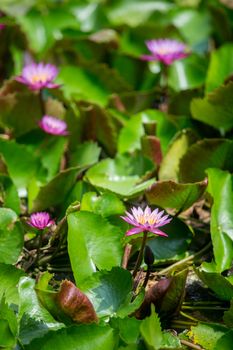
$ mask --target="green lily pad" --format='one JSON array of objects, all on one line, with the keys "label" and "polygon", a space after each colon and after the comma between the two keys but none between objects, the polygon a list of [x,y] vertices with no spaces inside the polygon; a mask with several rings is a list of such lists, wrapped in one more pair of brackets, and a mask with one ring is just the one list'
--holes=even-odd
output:
[{"label": "green lily pad", "polygon": [[82,283],[92,275],[92,273],[96,271],[96,266],[99,270],[106,269],[110,270],[114,266],[119,266],[120,264],[123,252],[123,248],[121,244],[122,233],[119,229],[112,225],[105,219],[102,216],[89,212],[80,211],[82,212],[74,212],[68,215],[67,219],[68,221],[68,250],[72,268],[77,285],[82,290]]},{"label": "green lily pad", "polygon": [[225,132],[229,130],[233,127],[233,111],[232,113],[233,105],[232,99],[233,89],[233,84],[231,81],[229,84],[219,87],[210,93],[202,99],[198,98],[193,99],[191,106],[191,110],[193,118],[197,120],[207,124],[215,128],[223,130]]},{"label": "green lily pad", "polygon": [[123,197],[136,197],[141,193],[155,181],[153,179],[143,182],[142,178],[146,173],[147,171],[151,171],[153,168],[153,164],[148,160],[139,156],[130,158],[126,155],[122,155],[117,157],[114,159],[107,159],[103,160],[89,169],[86,174],[85,177],[93,186],[99,189],[106,190],[117,194]]},{"label": "green lily pad", "polygon": [[179,168],[179,177],[180,181],[185,183],[190,182],[194,182],[203,180],[206,176],[205,169],[212,168],[219,168],[223,170],[233,171],[232,156],[233,158],[233,143],[231,140],[223,139],[203,139],[194,144],[192,144],[183,156],[180,161]]},{"label": "green lily pad", "polygon": [[233,206],[233,197],[232,178],[231,174],[225,171],[218,169],[207,169],[208,179],[208,186],[207,190],[213,198],[213,204],[211,210],[211,221],[210,225],[211,233],[211,237],[213,246],[214,258],[216,265],[217,270],[221,272],[231,267],[232,263],[233,255],[233,220],[232,216]]},{"label": "green lily pad", "polygon": [[0,262],[8,264],[12,264],[16,262],[21,252],[23,245],[23,230],[21,225],[15,212],[8,208],[0,208]]},{"label": "green lily pad", "polygon": [[165,208],[175,208],[179,212],[186,210],[202,196],[207,186],[207,182],[205,181],[194,183],[184,184],[180,184],[173,181],[161,181],[157,182],[148,188],[145,193],[147,199],[150,204],[156,205]]}]

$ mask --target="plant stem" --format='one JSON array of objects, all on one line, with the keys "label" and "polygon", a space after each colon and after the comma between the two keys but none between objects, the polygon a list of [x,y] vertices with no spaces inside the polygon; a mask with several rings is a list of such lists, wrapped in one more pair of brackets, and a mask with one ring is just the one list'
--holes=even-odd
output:
[{"label": "plant stem", "polygon": [[213,242],[209,242],[208,244],[199,251],[197,253],[193,254],[188,257],[181,260],[173,264],[162,270],[158,272],[157,271],[157,275],[163,275],[169,273],[174,269],[188,263],[192,263],[194,260],[205,252],[211,247],[212,243]]},{"label": "plant stem", "polygon": [[134,269],[132,276],[135,277],[140,266],[142,261],[143,255],[144,250],[147,238],[148,233],[146,230],[143,235],[143,237],[140,250],[138,255],[136,263]]},{"label": "plant stem", "polygon": [[193,349],[200,350],[204,350],[203,348],[198,345],[192,343],[186,340],[181,339],[181,341],[180,339],[181,344],[185,345]]},{"label": "plant stem", "polygon": [[126,244],[124,252],[124,255],[122,261],[122,268],[127,269],[128,262],[132,248],[132,245],[130,244]]},{"label": "plant stem", "polygon": [[34,263],[34,264],[38,264],[37,263],[39,260],[40,256],[40,252],[42,244],[42,236],[43,232],[42,231],[39,235],[39,240],[37,250],[36,257]]},{"label": "plant stem", "polygon": [[150,275],[151,269],[151,265],[148,265],[147,268],[145,279],[143,283],[143,286],[145,289],[148,282]]},{"label": "plant stem", "polygon": [[41,88],[39,91],[39,100],[41,108],[42,116],[44,116],[46,114],[45,107],[43,99],[43,92]]}]

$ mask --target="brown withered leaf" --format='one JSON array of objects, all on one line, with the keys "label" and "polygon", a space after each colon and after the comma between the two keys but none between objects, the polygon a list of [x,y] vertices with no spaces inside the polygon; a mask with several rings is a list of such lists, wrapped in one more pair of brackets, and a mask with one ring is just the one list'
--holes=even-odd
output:
[{"label": "brown withered leaf", "polygon": [[154,284],[151,288],[147,290],[144,300],[140,307],[135,313],[135,317],[138,319],[143,319],[148,316],[150,315],[151,309],[151,305],[153,303],[157,309],[168,290],[171,284],[173,278],[167,278],[161,280]]},{"label": "brown withered leaf", "polygon": [[57,295],[57,302],[62,311],[74,321],[78,323],[87,323],[98,322],[98,318],[96,314],[93,306],[91,302],[86,295],[82,292],[70,281],[64,280],[61,285],[60,290]]}]

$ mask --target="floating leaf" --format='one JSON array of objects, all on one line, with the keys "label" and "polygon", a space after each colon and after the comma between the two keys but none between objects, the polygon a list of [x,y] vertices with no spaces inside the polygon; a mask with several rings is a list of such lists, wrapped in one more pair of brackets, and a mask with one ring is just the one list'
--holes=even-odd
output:
[{"label": "floating leaf", "polygon": [[148,1],[140,2],[142,1],[132,1],[128,0],[126,1],[118,1],[112,6],[108,9],[107,15],[112,24],[117,25],[128,25],[134,27],[136,27],[141,24],[149,18],[153,12],[159,11],[159,12],[163,13],[169,10],[172,6],[171,4],[165,3],[162,1],[158,1],[154,2]]},{"label": "floating leaf", "polygon": [[20,202],[17,190],[11,179],[8,176],[4,175],[0,175],[0,201],[3,207],[9,208],[11,209],[18,214],[20,213]]},{"label": "floating leaf", "polygon": [[213,264],[214,263],[203,263],[201,267],[199,269],[195,269],[195,271],[202,281],[221,299],[230,301],[233,297],[233,284],[228,281],[228,279],[223,276],[218,272]]},{"label": "floating leaf", "polygon": [[148,188],[145,193],[147,199],[150,204],[157,205],[164,208],[175,208],[179,212],[186,210],[202,196],[207,186],[207,182],[205,181],[195,183],[185,184],[180,184],[173,181],[161,181],[157,182]]},{"label": "floating leaf", "polygon": [[[138,306],[138,301],[136,301],[137,297],[132,303],[132,277],[129,271],[119,267],[114,267],[109,271],[101,271],[93,274],[89,279],[84,282],[83,287],[85,293],[89,298],[94,306],[96,312],[99,317],[111,316],[116,315],[123,318],[132,313]],[[142,301],[140,297],[140,302]]]},{"label": "floating leaf", "polygon": [[184,222],[177,218],[173,218],[171,222],[164,227],[164,232],[168,233],[168,237],[164,239],[164,237],[157,237],[148,241],[147,243],[152,250],[156,261],[179,260],[185,256],[185,253],[189,245],[189,241],[190,241],[192,237],[192,233],[189,228]]},{"label": "floating leaf", "polygon": [[184,297],[186,280],[188,273],[188,269],[176,273],[173,277],[166,293],[159,306],[159,311],[161,315],[161,316],[165,316],[165,318],[170,317],[176,313],[178,313]]},{"label": "floating leaf", "polygon": [[35,281],[29,277],[21,277],[19,284],[19,312],[20,328],[19,335],[20,341],[24,344],[29,344],[34,338],[41,337],[45,334],[49,332],[50,329],[55,331],[63,327],[64,325],[55,321],[51,314],[41,305],[37,297],[35,289]]},{"label": "floating leaf", "polygon": [[185,183],[190,182],[194,182],[203,180],[206,176],[205,170],[209,168],[219,168],[223,170],[233,171],[232,156],[233,158],[233,143],[231,140],[223,139],[203,139],[192,145],[190,147],[181,159],[179,169],[179,179]]},{"label": "floating leaf", "polygon": [[6,208],[0,208],[0,262],[8,264],[12,264],[16,262],[21,252],[23,245],[23,231],[20,222],[18,222],[18,218],[16,213],[10,209]]},{"label": "floating leaf", "polygon": [[200,323],[196,326],[192,326],[189,335],[191,337],[195,344],[198,344],[202,346],[206,350],[214,350],[217,343],[220,338],[226,333],[228,329],[222,325],[218,324],[208,323]]},{"label": "floating leaf", "polygon": [[231,44],[225,44],[218,49],[212,52],[211,54],[206,83],[206,91],[209,92],[213,90],[223,83],[226,78],[233,74],[233,45]]},{"label": "floating leaf", "polygon": [[9,141],[0,139],[0,153],[3,157],[7,166],[9,174],[17,188],[24,188],[28,185],[32,178],[36,176],[41,165],[39,160],[33,153],[29,151],[25,145],[17,144],[14,140]]},{"label": "floating leaf", "polygon": [[113,119],[110,113],[97,105],[83,102],[79,104],[80,112],[81,116],[80,117],[80,122],[82,126],[82,134],[83,140],[90,140],[98,141],[107,151],[110,155],[114,155],[116,151],[117,134],[117,130],[114,124]]},{"label": "floating leaf", "polygon": [[166,154],[163,159],[159,171],[159,180],[178,180],[179,166],[181,159],[187,151],[190,146],[195,142],[197,138],[191,129],[187,129],[181,131],[176,134],[174,138],[171,142],[168,149]]},{"label": "floating leaf", "polygon": [[57,175],[45,186],[41,187],[36,197],[33,202],[33,206],[32,211],[41,211],[53,206],[57,205],[63,202],[74,184],[76,180],[78,174],[85,169],[78,167],[70,168],[62,171]]},{"label": "floating leaf", "polygon": [[18,292],[17,285],[21,277],[25,275],[23,271],[11,265],[3,264],[5,263],[0,263],[0,277],[1,281],[0,288],[0,300],[4,297],[7,304],[16,304],[16,306],[19,302]]},{"label": "floating leaf", "polygon": [[208,179],[208,187],[207,191],[209,192],[213,199],[213,204],[211,210],[211,236],[213,247],[215,263],[216,263],[216,269],[221,272],[231,267],[232,263],[233,255],[233,221],[232,217],[233,205],[233,198],[232,177],[230,173],[223,171],[219,169],[207,169]]},{"label": "floating leaf", "polygon": [[233,127],[233,114],[232,110],[233,106],[232,98],[233,90],[233,84],[231,81],[228,85],[221,86],[210,93],[205,97],[203,99],[199,98],[193,100],[191,104],[191,110],[193,118],[209,125],[215,128],[223,130],[225,132],[229,130]]},{"label": "floating leaf", "polygon": [[115,194],[111,193],[105,193],[104,192],[102,196],[96,196],[98,195],[94,192],[88,192],[83,195],[83,196],[81,204],[81,210],[86,211],[91,211],[104,217],[106,217],[114,215],[121,215],[125,212],[125,207],[122,202]]},{"label": "floating leaf", "polygon": [[155,311],[154,306],[150,309],[152,310],[151,315],[143,320],[140,327],[141,334],[143,338],[147,345],[152,347],[154,349],[160,349],[163,339],[163,335],[161,327],[159,318]]},{"label": "floating leaf", "polygon": [[41,110],[40,106],[39,97],[37,93],[33,93],[21,84],[20,84],[13,79],[5,82],[3,86],[0,90],[0,107],[1,111],[0,120],[0,124],[9,128],[14,135],[18,137],[24,134],[33,129],[37,128],[38,124],[38,121],[41,117]]},{"label": "floating leaf", "polygon": [[86,179],[94,186],[98,188],[108,190],[121,196],[126,197],[136,196],[140,194],[144,189],[151,185],[154,181],[153,179],[148,181],[142,182],[141,178],[146,172],[151,170],[153,165],[150,161],[146,159],[139,156],[130,158],[126,155],[122,155],[117,157],[114,159],[107,159],[103,160],[88,170],[86,174]]},{"label": "floating leaf", "polygon": [[96,271],[96,267],[99,269],[111,269],[113,266],[120,265],[122,250],[121,242],[122,232],[99,215],[89,212],[75,212],[68,215],[68,250],[75,279],[78,286],[82,289],[81,286],[84,280],[88,278]]},{"label": "floating leaf", "polygon": [[175,91],[179,91],[191,89],[198,87],[205,84],[206,71],[207,67],[206,60],[199,56],[193,54],[186,58],[182,60],[178,60],[173,63],[169,69],[168,83]]},{"label": "floating leaf", "polygon": [[78,323],[88,323],[97,322],[98,320],[97,316],[93,307],[93,306],[87,296],[82,292],[71,282],[67,280],[64,280],[61,285],[60,289],[57,295],[57,301],[58,305],[65,314],[72,318],[72,320]]},{"label": "floating leaf", "polygon": [[70,159],[70,165],[71,167],[80,166],[90,166],[98,161],[100,155],[101,149],[96,143],[89,141],[91,142],[86,142],[78,146],[76,150],[71,154]]},{"label": "floating leaf", "polygon": [[95,346],[95,350],[114,349],[117,341],[114,331],[110,326],[106,325],[99,325],[92,324],[86,325],[73,326],[62,329],[55,332],[50,332],[45,335],[45,337],[38,339],[36,339],[24,348],[27,350],[54,350],[55,347],[58,350],[64,350],[64,348],[68,348],[70,350],[89,350],[93,349],[93,345]]},{"label": "floating leaf", "polygon": [[138,320],[132,317],[127,317],[123,318],[112,319],[111,325],[119,331],[119,334],[122,340],[127,344],[132,344],[136,343],[140,333],[140,327],[141,321]]},{"label": "floating leaf", "polygon": [[232,347],[233,335],[233,331],[231,330],[227,332],[219,339],[218,339],[214,348],[214,350],[223,350],[230,349]]}]

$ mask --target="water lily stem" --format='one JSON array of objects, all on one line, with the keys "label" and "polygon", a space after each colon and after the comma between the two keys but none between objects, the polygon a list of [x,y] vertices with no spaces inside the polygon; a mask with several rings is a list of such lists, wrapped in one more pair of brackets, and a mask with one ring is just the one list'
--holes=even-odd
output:
[{"label": "water lily stem", "polygon": [[201,350],[205,350],[203,348],[198,345],[192,343],[186,340],[181,339],[181,341],[180,339],[181,344],[185,345],[193,349]]},{"label": "water lily stem", "polygon": [[46,114],[44,102],[43,97],[43,92],[41,88],[39,91],[39,100],[41,108],[42,116],[44,116]]},{"label": "water lily stem", "polygon": [[132,276],[135,278],[135,277],[140,266],[142,262],[143,255],[146,242],[148,233],[146,230],[143,235],[143,237],[140,250],[138,255],[136,263],[134,269]]},{"label": "water lily stem", "polygon": [[41,249],[42,245],[42,237],[43,233],[42,231],[39,235],[39,240],[37,250],[36,257],[34,263],[35,264],[37,264],[39,260],[40,256]]}]

